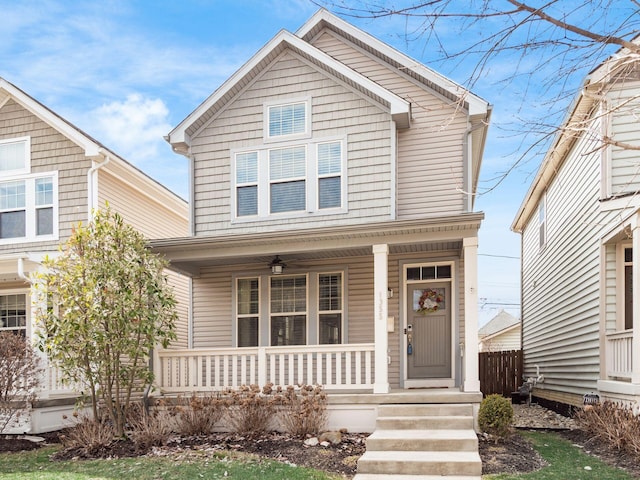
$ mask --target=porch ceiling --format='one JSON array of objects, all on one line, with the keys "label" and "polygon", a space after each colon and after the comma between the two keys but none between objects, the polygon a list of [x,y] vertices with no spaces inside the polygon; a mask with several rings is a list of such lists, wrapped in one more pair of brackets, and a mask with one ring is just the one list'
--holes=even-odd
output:
[{"label": "porch ceiling", "polygon": [[156,240],[149,243],[153,250],[164,255],[170,262],[173,269],[191,275],[198,275],[200,268],[210,266],[236,265],[261,263],[268,264],[275,255],[280,255],[285,263],[294,261],[339,258],[371,255],[373,244],[387,244],[391,254],[438,251],[457,251],[461,249],[463,237],[476,237],[483,214],[475,213],[455,216],[416,220],[385,222],[353,226],[298,230],[293,232],[285,231],[239,235],[223,235],[212,237],[192,237]]}]

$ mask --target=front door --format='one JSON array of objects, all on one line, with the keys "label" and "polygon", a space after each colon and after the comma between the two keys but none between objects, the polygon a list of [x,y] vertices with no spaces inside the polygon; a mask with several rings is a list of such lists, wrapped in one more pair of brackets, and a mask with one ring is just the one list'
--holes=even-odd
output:
[{"label": "front door", "polygon": [[407,351],[408,379],[451,378],[451,313],[450,282],[444,283],[416,283],[407,285]]}]

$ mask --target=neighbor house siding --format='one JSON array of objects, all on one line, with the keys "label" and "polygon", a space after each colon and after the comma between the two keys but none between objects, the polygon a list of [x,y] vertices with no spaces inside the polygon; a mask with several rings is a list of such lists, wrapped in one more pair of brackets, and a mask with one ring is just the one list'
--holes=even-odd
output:
[{"label": "neighbor house siding", "polygon": [[467,118],[465,112],[437,94],[426,91],[413,80],[354,45],[330,32],[326,31],[313,40],[313,45],[401,97],[411,102],[412,111],[411,128],[398,132],[397,153],[397,215],[399,219],[456,214],[464,211],[464,194],[463,144],[467,126]]},{"label": "neighbor house siding", "polygon": [[[638,111],[640,107],[640,81],[625,80],[615,83],[608,95],[613,105],[622,105],[611,116],[611,123],[612,135],[617,141],[633,145],[638,145]],[[637,150],[614,145],[609,147],[611,151],[611,192],[614,196],[622,194],[640,191],[640,167]]]},{"label": "neighbor house siding", "polygon": [[542,396],[549,396],[544,391],[560,391],[577,396],[595,389],[599,373],[599,330],[598,313],[599,309],[600,243],[599,229],[600,157],[594,140],[584,133],[579,139],[546,192],[546,245],[540,250],[537,213],[530,219],[522,234],[523,250],[523,349],[525,353],[525,368],[527,376],[534,374],[536,364],[545,378],[540,386]]},{"label": "neighbor house siding", "polygon": [[[192,152],[194,159],[195,215],[196,235],[222,234],[232,229],[236,233],[265,231],[389,220],[391,213],[391,118],[389,113],[331,78],[292,53],[285,53],[264,71],[247,90],[241,93],[214,119],[192,138]],[[258,221],[244,221],[231,224],[231,209],[230,196],[235,194],[232,187],[231,157],[235,149],[264,148],[263,115],[265,102],[286,101],[300,97],[311,98],[312,132],[314,142],[326,138],[344,138],[346,144],[348,189],[347,203],[348,213],[326,215],[319,211],[313,215],[286,216]],[[281,142],[270,142],[269,147],[277,148]],[[302,140],[296,144],[304,144],[307,140]]]},{"label": "neighbor house siding", "polygon": [[[62,242],[70,235],[73,225],[88,218],[87,203],[87,172],[91,165],[91,161],[85,157],[82,149],[12,99],[0,108],[0,140],[28,136],[31,143],[31,173],[58,172],[58,200],[59,237]],[[0,254],[15,251],[44,251],[57,249],[58,241],[24,242],[0,245]]]}]

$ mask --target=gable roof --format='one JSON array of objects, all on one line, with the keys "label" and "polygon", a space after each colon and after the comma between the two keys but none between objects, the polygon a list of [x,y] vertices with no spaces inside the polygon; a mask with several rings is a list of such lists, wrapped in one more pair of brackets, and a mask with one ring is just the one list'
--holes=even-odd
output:
[{"label": "gable roof", "polygon": [[368,34],[321,8],[295,35],[282,30],[164,138],[180,153],[186,153],[192,136],[212,119],[229,102],[245,88],[249,86],[255,77],[286,49],[289,49],[372,100],[388,108],[398,128],[409,128],[411,103],[361,74],[312,45],[309,40],[324,28],[329,28],[357,44],[365,47],[377,57],[408,74],[426,87],[460,104],[484,127],[475,129],[471,132],[474,137],[473,147],[474,165],[474,177],[477,181],[479,165],[483,150],[491,107],[488,103],[467,90],[406,56]]},{"label": "gable roof", "polygon": [[[536,210],[538,202],[555,177],[556,174],[566,159],[568,154],[581,134],[568,126],[578,125],[586,120],[591,114],[598,101],[598,94],[602,84],[605,84],[615,77],[620,68],[630,61],[623,55],[629,51],[624,47],[595,68],[586,76],[565,117],[537,172],[536,176],[530,186],[512,223],[511,228],[514,232],[521,233],[529,220]],[[640,43],[640,36],[633,39],[633,43]],[[631,62],[638,62],[636,57]]]},{"label": "gable roof", "polygon": [[[186,215],[186,201],[163,185],[147,175],[138,168],[115,153],[89,135],[7,80],[0,76],[0,108],[11,98],[24,108],[59,132],[82,149],[86,157],[96,162],[102,163],[108,158],[118,164],[118,177],[123,178],[126,171],[127,181],[143,192],[152,189],[162,197],[168,208],[172,208],[182,215]],[[104,164],[107,170],[111,169],[111,164]]]},{"label": "gable roof", "polygon": [[478,330],[478,334],[481,339],[484,339],[504,332],[520,325],[520,320],[507,312],[502,310],[486,324]]}]

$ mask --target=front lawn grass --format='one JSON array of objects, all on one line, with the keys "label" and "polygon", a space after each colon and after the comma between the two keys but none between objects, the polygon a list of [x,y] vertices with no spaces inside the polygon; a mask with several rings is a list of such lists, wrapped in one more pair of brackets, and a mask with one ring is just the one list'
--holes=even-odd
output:
[{"label": "front lawn grass", "polygon": [[216,452],[216,454],[194,459],[193,456],[186,460],[178,460],[174,458],[144,457],[102,460],[52,461],[48,458],[60,447],[47,447],[27,452],[0,454],[0,480],[166,480],[227,479],[294,480],[334,480],[340,478],[317,470],[293,466],[259,458],[254,455],[231,452]]},{"label": "front lawn grass", "polygon": [[538,471],[520,475],[500,474],[483,476],[483,479],[500,480],[586,480],[590,479],[597,480],[632,480],[632,476],[624,471],[607,465],[596,458],[585,454],[580,448],[576,447],[556,434],[548,432],[524,431],[522,435],[531,441],[535,449],[550,465]]}]

